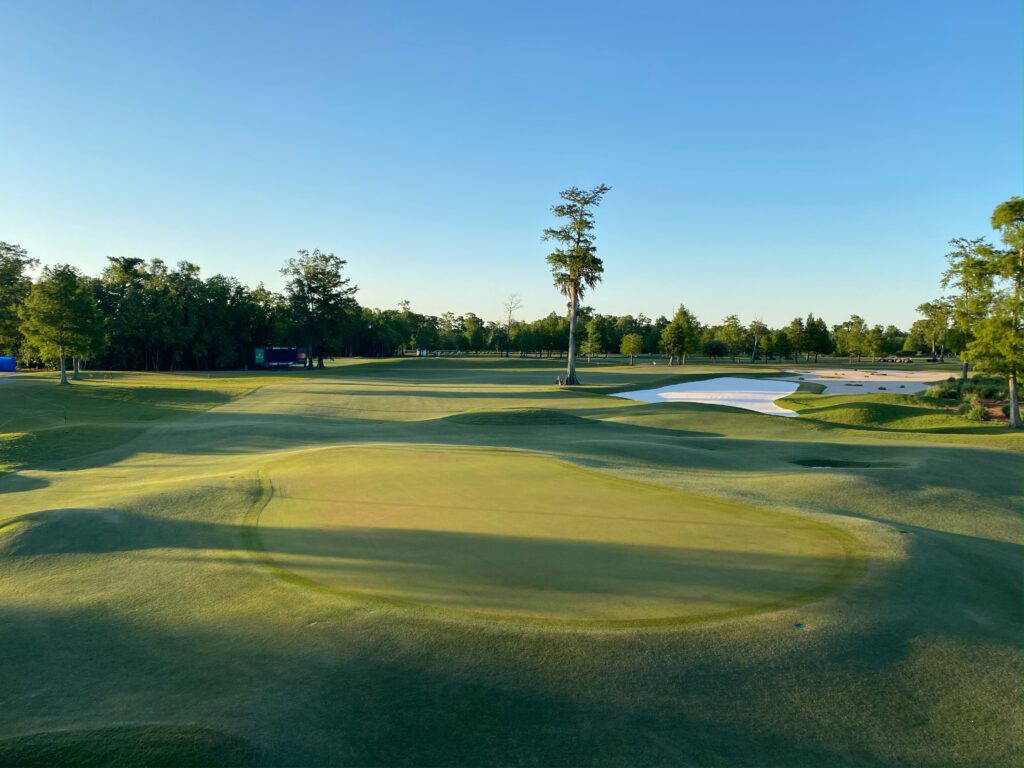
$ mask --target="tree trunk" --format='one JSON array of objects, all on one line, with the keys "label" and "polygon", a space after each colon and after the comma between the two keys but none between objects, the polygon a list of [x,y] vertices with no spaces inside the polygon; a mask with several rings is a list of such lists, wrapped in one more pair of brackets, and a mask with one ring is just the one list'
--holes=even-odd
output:
[{"label": "tree trunk", "polygon": [[64,385],[69,384],[66,369],[66,364],[63,344],[61,345],[59,351],[60,373],[59,385]]},{"label": "tree trunk", "polygon": [[1018,384],[1017,375],[1014,371],[1009,378],[1009,427],[1015,429],[1020,429],[1022,425],[1018,399]]},{"label": "tree trunk", "polygon": [[968,372],[969,364],[966,360],[962,362],[961,375],[960,379],[962,383],[966,382],[968,378]]},{"label": "tree trunk", "polygon": [[684,365],[686,364],[686,355],[685,351],[684,351],[681,356],[681,364]]},{"label": "tree trunk", "polygon": [[567,369],[565,385],[578,385],[575,366],[576,358],[576,343],[575,345],[578,306],[577,295],[575,290],[571,290],[570,303],[570,316],[569,337],[567,355]]},{"label": "tree trunk", "polygon": [[73,358],[73,369],[72,380],[78,380],[81,378],[80,359],[78,355],[74,355]]}]

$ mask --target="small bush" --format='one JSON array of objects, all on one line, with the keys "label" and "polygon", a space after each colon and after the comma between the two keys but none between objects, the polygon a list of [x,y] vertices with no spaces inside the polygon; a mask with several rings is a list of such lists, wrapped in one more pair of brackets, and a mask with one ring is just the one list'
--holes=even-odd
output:
[{"label": "small bush", "polygon": [[1008,394],[1006,381],[1002,377],[976,375],[963,382],[956,378],[950,378],[943,382],[934,385],[927,390],[926,395],[930,397],[944,399],[963,399],[969,394],[975,394],[985,399],[1006,399]]},{"label": "small bush", "polygon": [[962,387],[962,393],[976,393],[986,399],[1006,399],[1008,396],[1007,382],[1001,377],[989,376],[973,376]]},{"label": "small bush", "polygon": [[952,379],[945,382],[931,386],[926,393],[928,397],[943,399],[958,399],[960,395],[959,383]]},{"label": "small bush", "polygon": [[974,421],[986,421],[990,419],[990,415],[984,406],[981,396],[976,392],[971,392],[966,394],[959,408],[959,413],[969,420]]}]

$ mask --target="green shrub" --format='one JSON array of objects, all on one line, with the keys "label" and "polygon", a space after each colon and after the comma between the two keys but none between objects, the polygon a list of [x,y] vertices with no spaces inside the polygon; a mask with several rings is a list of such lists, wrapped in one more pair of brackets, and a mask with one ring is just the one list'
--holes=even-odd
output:
[{"label": "green shrub", "polygon": [[990,419],[990,415],[982,402],[982,397],[976,392],[970,392],[965,394],[962,402],[959,408],[959,413],[964,416],[969,420],[976,421],[986,421]]},{"label": "green shrub", "polygon": [[1006,399],[1008,396],[1007,382],[1002,377],[990,376],[973,376],[961,388],[963,393],[976,393],[983,398],[990,399]]},{"label": "green shrub", "polygon": [[976,375],[969,378],[966,382],[962,382],[957,378],[949,378],[945,381],[930,387],[926,392],[926,396],[942,399],[963,399],[969,394],[976,394],[985,399],[1004,399],[1008,397],[1007,382],[1001,377],[980,375]]},{"label": "green shrub", "polygon": [[960,382],[952,377],[943,382],[932,386],[927,390],[926,395],[930,397],[942,399],[958,399],[960,396]]}]

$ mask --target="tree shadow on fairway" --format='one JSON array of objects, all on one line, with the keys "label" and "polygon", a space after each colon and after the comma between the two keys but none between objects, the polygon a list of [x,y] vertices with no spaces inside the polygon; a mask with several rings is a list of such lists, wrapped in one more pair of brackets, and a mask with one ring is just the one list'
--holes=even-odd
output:
[{"label": "tree shadow on fairway", "polygon": [[47,487],[50,483],[45,479],[27,475],[16,472],[0,472],[0,494],[11,493],[18,493],[36,490]]},{"label": "tree shadow on fairway", "polygon": [[75,766],[79,768],[106,768],[164,766],[209,766],[213,768],[252,765],[254,757],[253,749],[246,741],[208,728],[184,726],[146,724],[32,733],[18,737],[0,739],[0,767],[45,768],[52,766]]},{"label": "tree shadow on fairway", "polygon": [[[764,684],[765,668],[754,676],[707,664],[683,685],[662,673],[656,676],[630,653],[616,652],[607,640],[581,644],[565,663],[579,679],[546,669],[544,650],[562,651],[528,636],[516,636],[512,644],[454,627],[452,637],[430,635],[411,645],[393,628],[382,633],[357,627],[291,634],[256,617],[244,627],[226,624],[213,627],[189,614],[155,627],[109,609],[82,607],[76,610],[0,608],[0,643],[5,649],[4,720],[0,735],[0,765],[136,766],[265,765],[285,766],[610,765],[664,766],[752,765],[829,766],[879,764],[870,751],[834,746],[827,727],[808,721],[797,738],[767,710],[756,711],[744,702]],[[719,705],[736,709],[727,723],[701,706],[703,697],[714,695]],[[38,733],[38,711],[63,730]],[[74,666],[73,676],[51,663],[56,657]],[[592,667],[601,657],[607,660],[600,672]],[[479,654],[481,639],[490,653]]]},{"label": "tree shadow on fairway", "polygon": [[215,390],[109,384],[92,384],[57,387],[51,382],[38,380],[5,390],[0,396],[0,432],[8,433],[0,443],[0,465],[19,468],[60,468],[80,458],[111,448],[120,447],[157,424],[175,421],[228,402],[232,399],[229,394]]},{"label": "tree shadow on fairway", "polygon": [[360,390],[348,389],[334,389],[314,390],[304,387],[300,390],[296,390],[296,394],[328,397],[332,398],[343,397],[381,398],[387,399],[395,397],[433,399],[459,399],[538,400],[554,400],[563,397],[560,391],[543,387],[534,390],[492,391],[470,387],[464,390],[440,389],[432,388],[430,384],[424,383],[421,388],[401,389],[385,386],[378,389]]}]

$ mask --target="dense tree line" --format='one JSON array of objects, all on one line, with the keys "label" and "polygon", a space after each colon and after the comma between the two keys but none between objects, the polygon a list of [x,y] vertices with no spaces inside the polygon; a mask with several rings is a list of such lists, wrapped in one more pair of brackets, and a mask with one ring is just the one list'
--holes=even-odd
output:
[{"label": "dense tree line", "polygon": [[[572,325],[567,311],[528,321],[516,318],[517,300],[501,320],[487,320],[474,313],[431,315],[416,313],[406,301],[394,309],[371,309],[358,305],[355,289],[344,276],[345,261],[329,253],[301,251],[281,269],[287,280],[283,293],[243,285],[233,277],[219,275],[203,278],[197,265],[184,261],[171,268],[162,261],[112,256],[101,274],[93,278],[68,265],[46,266],[33,282],[28,274],[38,263],[19,247],[0,242],[0,354],[17,354],[23,364],[59,365],[61,348],[72,367],[76,359],[94,367],[133,370],[241,369],[250,363],[253,347],[289,345],[306,350],[311,367],[332,356],[394,356],[418,352],[485,353],[520,356],[565,357]],[[734,360],[812,358],[835,351],[875,356],[903,349],[904,334],[891,326],[866,328],[866,343],[847,342],[842,329],[851,324],[856,329],[864,323],[857,317],[830,332],[824,322],[812,314],[775,330],[758,321],[743,325],[735,314],[707,326],[681,305],[671,318],[598,314],[591,306],[577,305],[578,352],[589,356],[665,354],[678,364],[695,354]],[[928,351],[928,342],[921,336],[920,351]]]},{"label": "dense tree line", "polygon": [[[361,307],[355,299],[356,288],[344,277],[345,262],[329,253],[301,251],[281,269],[288,279],[283,294],[270,291],[261,284],[251,289],[230,276],[218,275],[203,279],[198,266],[185,261],[172,268],[160,260],[112,257],[99,277],[88,277],[69,265],[46,267],[33,284],[28,271],[38,264],[20,247],[0,242],[0,354],[17,354],[25,364],[58,364],[62,347],[69,361],[80,360],[96,367],[133,370],[240,369],[249,364],[255,346],[295,345],[307,351],[311,367],[332,356],[396,356],[419,351],[565,357],[572,325],[567,311],[524,322],[513,315],[519,304],[499,321],[485,320],[474,313],[429,315],[414,312],[408,302],[386,310]],[[592,307],[577,305],[578,351],[589,357],[615,355],[666,355],[674,365],[696,354],[735,361],[787,359],[812,360],[827,354],[873,357],[905,352],[930,354],[937,349],[959,351],[953,330],[939,323],[920,320],[908,335],[891,325],[870,327],[857,315],[831,329],[813,313],[774,330],[757,320],[745,325],[733,314],[716,324],[703,324],[683,305],[670,318],[599,314]]]}]

